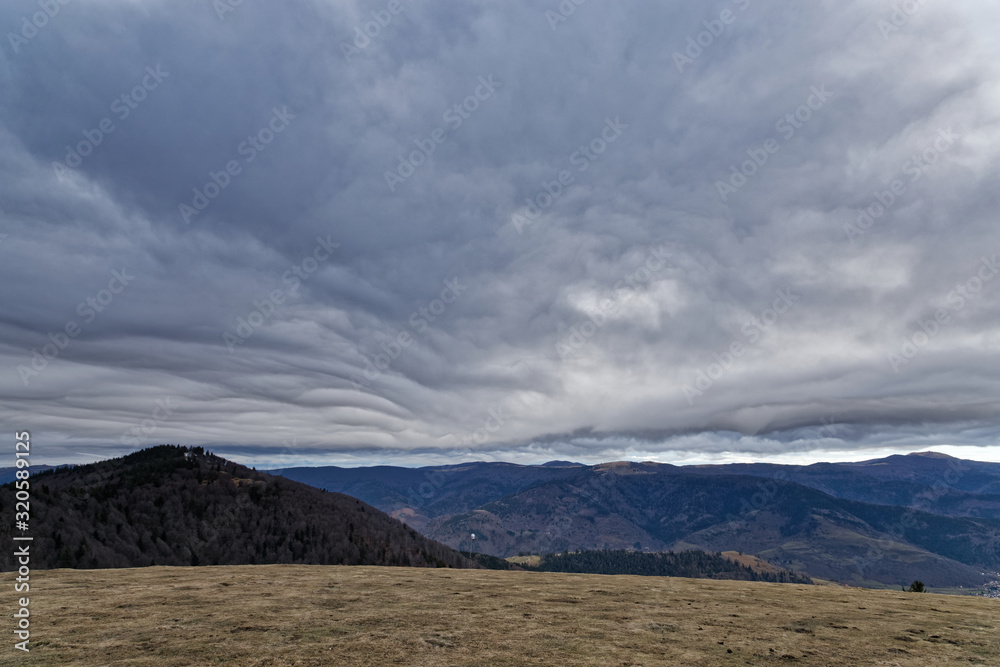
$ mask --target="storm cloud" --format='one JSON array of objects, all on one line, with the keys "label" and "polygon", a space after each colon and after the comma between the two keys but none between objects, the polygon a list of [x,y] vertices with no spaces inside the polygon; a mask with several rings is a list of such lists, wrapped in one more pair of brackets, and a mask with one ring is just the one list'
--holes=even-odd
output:
[{"label": "storm cloud", "polygon": [[622,458],[707,461],[749,457],[825,458],[954,446],[995,461],[1000,423],[1000,182],[1000,10],[970,1],[675,2],[471,2],[296,0],[284,4],[214,0],[16,1],[0,6],[0,273],[0,415],[9,430],[32,430],[38,462],[87,461],[161,442],[201,445],[251,463],[417,463],[476,459],[601,461]]}]

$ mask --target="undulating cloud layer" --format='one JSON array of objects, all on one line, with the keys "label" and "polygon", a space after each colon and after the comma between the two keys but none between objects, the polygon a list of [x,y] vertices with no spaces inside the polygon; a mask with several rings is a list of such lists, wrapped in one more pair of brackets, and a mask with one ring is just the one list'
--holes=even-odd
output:
[{"label": "undulating cloud layer", "polygon": [[961,446],[979,458],[996,459],[1000,419],[1000,9],[977,2],[720,0],[716,2],[471,2],[292,0],[3,2],[0,72],[0,415],[9,430],[32,429],[38,462],[89,461],[157,442],[200,444],[254,463],[415,463],[477,458],[517,460],[650,458],[707,461],[738,457],[826,457]]}]

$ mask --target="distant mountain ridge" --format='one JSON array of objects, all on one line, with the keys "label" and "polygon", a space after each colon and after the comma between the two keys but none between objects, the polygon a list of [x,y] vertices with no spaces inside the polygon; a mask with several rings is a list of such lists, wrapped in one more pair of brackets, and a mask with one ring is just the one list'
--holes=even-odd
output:
[{"label": "distant mountain ridge", "polygon": [[[283,478],[252,470],[195,448],[160,446],[107,462],[32,473],[32,522],[37,532],[35,567],[120,567],[156,564],[329,563],[477,567],[456,550],[477,551],[493,557],[602,549],[642,551],[739,551],[811,576],[863,585],[905,585],[917,578],[932,586],[978,586],[999,576],[1000,556],[1000,464],[966,461],[931,452],[849,463],[790,466],[767,464],[688,466],[620,461],[591,466],[557,460],[533,467],[495,461],[420,468],[302,468],[279,470]],[[13,509],[13,488],[0,486],[0,509]],[[14,567],[10,553],[0,557],[0,570]],[[0,538],[10,535],[11,526],[0,524]]]},{"label": "distant mountain ridge", "polygon": [[[423,536],[360,500],[253,470],[195,448],[158,446],[116,459],[44,472],[30,476],[30,524],[32,567],[38,569],[61,567],[98,568],[161,565],[228,565],[278,563],[396,565],[444,567],[479,567],[456,551]],[[15,502],[13,483],[0,487],[0,510],[13,513]],[[1,551],[0,571],[16,570],[12,548]],[[0,538],[10,543],[12,527],[10,522],[0,522]]]},{"label": "distant mountain ridge", "polygon": [[[0,468],[0,485],[9,483],[15,480],[15,475],[18,469],[15,467],[8,467],[4,468]],[[29,472],[33,475],[57,468],[53,466],[41,465],[29,466]],[[57,466],[60,467],[72,467],[70,466]]]},{"label": "distant mountain ridge", "polygon": [[843,499],[883,505],[905,506],[943,515],[988,518],[1000,518],[1000,464],[964,460],[932,452],[925,452],[852,463],[818,463],[807,466],[787,466],[771,464],[736,464],[692,467],[690,471],[708,474],[746,474],[799,483]]},{"label": "distant mountain ridge", "polygon": [[1000,496],[1000,464],[981,463],[926,453],[853,463],[798,466],[739,464],[682,467],[655,463],[615,462],[593,466],[565,465],[522,466],[506,463],[474,463],[413,469],[388,467],[288,469],[274,472],[359,497],[454,548],[471,549],[475,532],[475,549],[496,556],[584,549],[703,549],[709,551],[739,550],[813,576],[854,583],[906,584],[918,578],[932,585],[980,586],[1000,567]]},{"label": "distant mountain ridge", "polygon": [[679,466],[659,463],[612,462],[590,466],[569,462],[553,461],[534,466],[499,462],[472,462],[452,465],[411,468],[389,466],[344,468],[334,466],[275,469],[270,472],[328,490],[336,490],[359,498],[389,512],[408,507],[414,510],[416,520],[473,509],[483,503],[543,483],[571,477],[583,469],[621,469],[635,465],[682,474],[729,475],[737,474],[796,482],[840,498],[875,504],[911,507],[945,515],[990,518],[1000,518],[1000,463],[969,461],[934,452],[922,452],[851,463],[818,463],[804,466],[762,463]]}]

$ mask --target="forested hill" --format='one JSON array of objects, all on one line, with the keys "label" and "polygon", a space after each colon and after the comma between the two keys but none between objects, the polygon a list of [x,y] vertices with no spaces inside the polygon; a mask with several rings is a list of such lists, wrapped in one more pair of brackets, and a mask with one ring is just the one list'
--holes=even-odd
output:
[{"label": "forested hill", "polygon": [[[456,551],[424,537],[380,511],[356,499],[250,469],[199,449],[164,445],[150,448],[124,457],[86,465],[47,471],[30,478],[30,506],[31,564],[33,568],[101,568],[161,565],[228,565],[275,563],[479,567]],[[14,484],[0,486],[0,512],[12,517],[16,502]],[[0,570],[16,570],[12,549],[4,549],[0,558]],[[0,540],[10,544],[11,521],[0,523]]]},{"label": "forested hill", "polygon": [[787,570],[759,571],[730,559],[721,554],[694,550],[679,552],[652,553],[620,550],[589,550],[544,556],[538,566],[532,569],[549,572],[680,577],[811,584],[811,579]]}]

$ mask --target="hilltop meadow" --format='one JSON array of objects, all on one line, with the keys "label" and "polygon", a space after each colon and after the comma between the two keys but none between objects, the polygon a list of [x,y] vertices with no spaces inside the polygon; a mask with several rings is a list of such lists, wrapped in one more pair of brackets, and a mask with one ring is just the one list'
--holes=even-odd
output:
[{"label": "hilltop meadow", "polygon": [[32,574],[31,599],[32,638],[30,655],[5,647],[0,665],[102,665],[169,666],[219,664],[258,666],[311,665],[607,665],[994,665],[1000,662],[1000,601],[981,598],[791,584],[676,578],[369,566],[243,565],[92,570],[53,569]]}]

